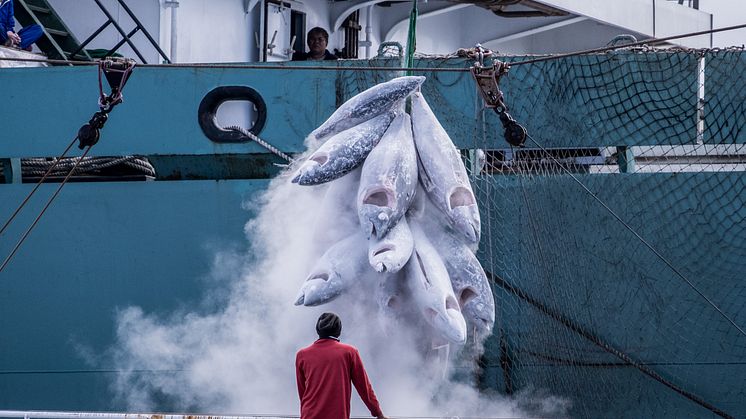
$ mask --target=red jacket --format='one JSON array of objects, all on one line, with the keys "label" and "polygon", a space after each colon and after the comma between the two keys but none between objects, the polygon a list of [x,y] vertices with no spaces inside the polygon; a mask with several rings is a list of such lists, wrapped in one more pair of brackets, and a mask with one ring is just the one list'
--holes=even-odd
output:
[{"label": "red jacket", "polygon": [[301,406],[301,419],[348,419],[350,415],[351,381],[359,395],[374,417],[382,416],[380,406],[369,381],[357,349],[350,345],[344,344],[332,339],[318,339],[311,345],[298,351],[296,358],[296,377]]}]

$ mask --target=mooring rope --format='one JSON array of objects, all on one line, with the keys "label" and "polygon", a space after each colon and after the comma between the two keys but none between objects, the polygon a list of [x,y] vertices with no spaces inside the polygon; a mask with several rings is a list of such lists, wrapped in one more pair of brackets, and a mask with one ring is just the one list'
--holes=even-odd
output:
[{"label": "mooring rope", "polygon": [[0,236],[4,232],[23,207],[24,207],[40,186],[52,171],[55,167],[58,162],[62,160],[70,149],[78,139],[77,135],[67,147],[59,157],[55,159],[53,164],[49,165],[48,169],[34,187],[25,198],[5,223],[0,230]]},{"label": "mooring rope", "polygon": [[88,153],[91,149],[92,146],[88,146],[80,159],[77,160],[74,167],[70,171],[61,183],[55,192],[43,208],[36,218],[17,243],[6,258],[0,267],[0,272],[2,272],[12,258],[41,218],[70,178],[80,162]]}]

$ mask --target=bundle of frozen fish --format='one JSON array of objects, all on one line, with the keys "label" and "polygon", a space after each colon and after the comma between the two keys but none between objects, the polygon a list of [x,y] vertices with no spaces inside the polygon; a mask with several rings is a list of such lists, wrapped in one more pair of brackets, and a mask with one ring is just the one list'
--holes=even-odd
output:
[{"label": "bundle of frozen fish", "polygon": [[[310,134],[308,142],[319,146],[303,163],[292,181],[301,185],[317,185],[330,182],[322,206],[337,216],[326,219],[327,225],[317,226],[319,241],[326,250],[310,271],[298,294],[295,305],[315,306],[331,301],[362,281],[377,281],[377,301],[381,318],[393,321],[402,317],[405,311],[430,325],[434,337],[458,344],[464,343],[468,336],[480,340],[491,333],[495,315],[494,299],[484,271],[474,254],[480,239],[480,219],[475,197],[460,154],[419,91],[426,77],[400,77],[373,87],[352,98],[337,109],[328,120]],[[404,112],[407,97],[411,98],[411,115]]]}]

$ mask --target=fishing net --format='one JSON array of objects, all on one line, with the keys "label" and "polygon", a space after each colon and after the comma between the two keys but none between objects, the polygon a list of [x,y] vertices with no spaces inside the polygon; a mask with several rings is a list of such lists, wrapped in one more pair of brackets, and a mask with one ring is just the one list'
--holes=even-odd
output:
[{"label": "fishing net", "polygon": [[[439,71],[470,66],[473,60],[460,58],[421,58],[415,63],[428,78],[422,92],[467,161],[481,209],[483,234],[478,256],[491,279],[498,307],[495,331],[486,343],[475,382],[483,389],[512,394],[537,389],[572,401],[572,417],[697,417],[746,415],[746,336],[740,328],[746,327],[746,210],[744,206],[746,157],[746,55],[742,49],[654,49],[648,47],[538,61],[528,57],[498,57],[514,64],[500,82],[510,113],[530,134],[523,148],[510,147],[503,139],[503,127],[492,109],[485,109],[469,72]],[[353,65],[400,65],[396,59],[376,59],[352,64],[337,76],[338,95],[349,96],[399,73],[353,71]]]}]

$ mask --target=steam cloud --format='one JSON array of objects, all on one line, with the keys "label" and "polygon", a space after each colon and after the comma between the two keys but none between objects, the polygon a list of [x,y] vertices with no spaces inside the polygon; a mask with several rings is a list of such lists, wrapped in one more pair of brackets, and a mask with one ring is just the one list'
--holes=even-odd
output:
[{"label": "steam cloud", "polygon": [[[332,311],[339,314],[343,321],[342,341],[358,347],[384,412],[388,416],[487,417],[520,417],[529,415],[565,415],[569,406],[567,401],[534,393],[508,399],[498,394],[483,395],[469,385],[442,377],[437,359],[423,356],[423,344],[414,328],[403,324],[385,331],[376,319],[377,303],[366,298],[372,286],[363,277],[359,288],[322,307],[314,308],[293,306],[297,290],[314,262],[327,248],[315,235],[315,226],[339,215],[323,212],[322,199],[327,186],[300,186],[290,183],[287,173],[273,180],[259,205],[257,217],[246,225],[246,234],[252,239],[249,255],[217,254],[214,268],[217,277],[234,276],[224,309],[214,314],[175,313],[168,318],[160,318],[133,306],[118,313],[117,342],[113,350],[116,366],[124,371],[113,384],[116,392],[132,411],[151,411],[163,406],[170,406],[182,412],[195,413],[298,416],[299,408],[294,367],[295,352],[315,340],[315,321],[321,312]],[[368,417],[370,413],[353,394],[352,415]]]}]

